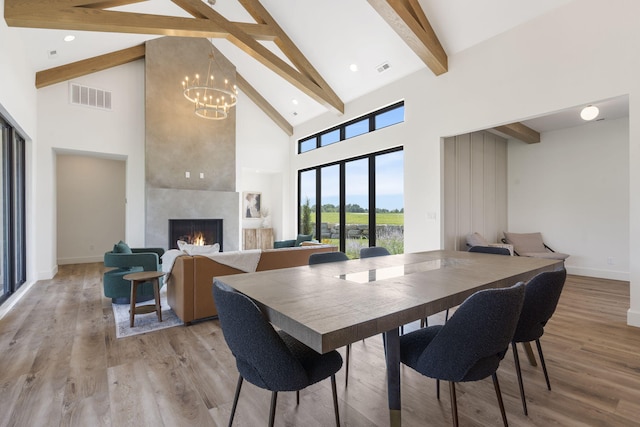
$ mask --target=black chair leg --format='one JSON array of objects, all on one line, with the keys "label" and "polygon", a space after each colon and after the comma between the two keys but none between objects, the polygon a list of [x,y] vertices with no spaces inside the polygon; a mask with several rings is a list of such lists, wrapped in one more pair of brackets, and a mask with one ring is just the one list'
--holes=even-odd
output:
[{"label": "black chair leg", "polygon": [[521,369],[517,348],[515,342],[512,342],[512,346],[517,376],[520,392],[523,408],[524,415],[528,415],[524,390]]},{"label": "black chair leg", "polygon": [[275,414],[277,398],[277,391],[273,391],[272,394],[270,410],[269,419],[269,427],[273,427],[275,418]]},{"label": "black chair leg", "polygon": [[296,392],[296,405],[299,405],[300,401],[300,392],[298,389]]},{"label": "black chair leg", "polygon": [[440,380],[436,380],[436,384],[437,398],[439,401],[440,397]]},{"label": "black chair leg", "polygon": [[455,383],[453,382],[449,382],[450,390],[451,405],[452,415],[452,422],[454,427],[458,427],[459,423],[458,418],[457,404],[455,387]]},{"label": "black chair leg", "polygon": [[446,310],[445,319],[445,324],[448,320],[449,314],[449,309]]},{"label": "black chair leg", "polygon": [[551,388],[547,370],[541,346],[539,339],[536,339],[536,344],[538,351],[539,356],[543,370],[543,371],[547,385],[548,390],[551,390]]},{"label": "black chair leg", "polygon": [[239,376],[234,399],[228,426],[231,427],[233,422],[234,417],[238,401],[240,392],[243,382],[243,378],[240,374]]},{"label": "black chair leg", "polygon": [[503,423],[505,427],[508,427],[508,423],[505,410],[501,393],[498,380],[497,375],[495,372],[492,376],[495,390],[499,405],[502,417]]},{"label": "black chair leg", "polygon": [[336,385],[335,375],[331,375],[331,383],[333,398],[334,410],[336,423],[336,427],[340,427],[340,422],[338,406],[337,392]]},{"label": "black chair leg", "polygon": [[348,386],[349,370],[350,352],[351,344],[348,344],[346,347],[346,355],[345,374],[345,388]]}]

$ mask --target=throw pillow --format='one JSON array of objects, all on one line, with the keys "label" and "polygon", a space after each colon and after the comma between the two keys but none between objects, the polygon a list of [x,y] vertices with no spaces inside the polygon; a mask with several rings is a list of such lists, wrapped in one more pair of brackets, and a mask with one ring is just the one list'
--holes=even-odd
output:
[{"label": "throw pillow", "polygon": [[471,247],[476,246],[488,246],[489,244],[484,237],[480,234],[476,232],[467,235],[467,245]]},{"label": "throw pillow", "polygon": [[514,246],[514,250],[519,253],[542,253],[546,252],[541,234],[542,233],[516,233],[504,232],[506,242]]},{"label": "throw pillow", "polygon": [[178,240],[177,243],[179,249],[189,255],[208,255],[219,252],[220,248],[218,243],[211,245],[197,245],[189,244],[182,240]]},{"label": "throw pillow", "polygon": [[307,235],[301,234],[299,234],[296,239],[295,244],[296,248],[298,245],[299,247],[302,242],[312,240],[312,234]]},{"label": "throw pillow", "polygon": [[118,243],[114,245],[113,252],[116,253],[131,254],[132,252],[131,248],[124,242],[123,241],[119,241]]}]

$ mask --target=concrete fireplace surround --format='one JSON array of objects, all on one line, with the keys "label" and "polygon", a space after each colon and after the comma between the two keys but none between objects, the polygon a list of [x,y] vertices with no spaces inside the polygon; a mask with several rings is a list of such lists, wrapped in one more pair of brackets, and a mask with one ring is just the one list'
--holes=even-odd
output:
[{"label": "concrete fireplace surround", "polygon": [[[207,39],[164,37],[146,42],[145,70],[145,141],[146,224],[145,241],[146,246],[166,247],[168,239],[168,219],[193,219],[216,218],[223,219],[224,251],[239,250],[240,211],[239,194],[236,190],[236,113],[234,107],[226,120],[208,120],[195,116],[193,106],[183,95],[181,83],[185,76],[206,75],[212,46]],[[211,71],[217,78],[225,77],[235,84],[236,67],[214,48],[214,64]]]}]

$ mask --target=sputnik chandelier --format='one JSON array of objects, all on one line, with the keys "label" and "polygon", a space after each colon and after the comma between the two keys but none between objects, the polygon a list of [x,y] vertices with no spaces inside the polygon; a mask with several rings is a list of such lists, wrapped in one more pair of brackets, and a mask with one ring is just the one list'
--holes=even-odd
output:
[{"label": "sputnik chandelier", "polygon": [[219,83],[211,72],[214,61],[213,45],[209,57],[209,64],[206,78],[202,82],[199,74],[195,74],[193,79],[186,77],[182,84],[184,96],[194,104],[194,111],[197,116],[207,119],[216,120],[221,120],[227,118],[230,109],[236,105],[238,92],[236,85],[230,85],[227,79],[223,79],[223,84]]}]

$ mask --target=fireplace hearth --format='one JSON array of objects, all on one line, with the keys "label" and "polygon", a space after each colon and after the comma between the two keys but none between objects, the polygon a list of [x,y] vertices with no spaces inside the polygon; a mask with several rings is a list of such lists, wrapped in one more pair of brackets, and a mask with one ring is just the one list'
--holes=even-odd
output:
[{"label": "fireplace hearth", "polygon": [[189,244],[208,245],[219,244],[221,253],[223,250],[223,219],[169,219],[169,249],[178,249],[177,240],[183,240]]}]

